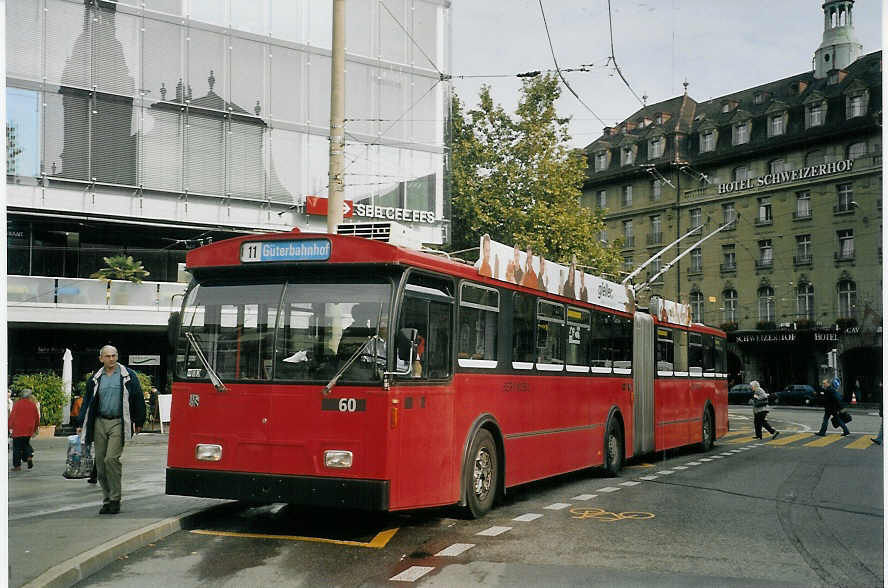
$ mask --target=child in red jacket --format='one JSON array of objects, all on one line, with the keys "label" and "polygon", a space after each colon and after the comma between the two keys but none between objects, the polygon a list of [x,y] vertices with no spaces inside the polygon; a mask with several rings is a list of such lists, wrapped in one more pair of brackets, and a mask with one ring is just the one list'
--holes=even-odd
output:
[{"label": "child in red jacket", "polygon": [[30,438],[39,431],[39,414],[37,406],[31,398],[32,393],[31,389],[24,389],[20,399],[14,403],[9,419],[8,425],[13,442],[13,466],[12,471],[21,471],[21,462],[26,459],[29,469],[33,468],[33,449],[30,444]]}]

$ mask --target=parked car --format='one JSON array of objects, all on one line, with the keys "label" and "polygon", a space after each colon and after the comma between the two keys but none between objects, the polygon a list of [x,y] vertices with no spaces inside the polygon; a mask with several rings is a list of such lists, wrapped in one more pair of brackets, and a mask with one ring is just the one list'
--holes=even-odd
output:
[{"label": "parked car", "polygon": [[752,404],[753,392],[751,387],[747,384],[738,384],[733,386],[729,389],[728,398],[729,403],[734,404]]},{"label": "parked car", "polygon": [[776,403],[781,404],[812,405],[816,403],[818,399],[818,394],[811,385],[790,385],[776,393]]}]

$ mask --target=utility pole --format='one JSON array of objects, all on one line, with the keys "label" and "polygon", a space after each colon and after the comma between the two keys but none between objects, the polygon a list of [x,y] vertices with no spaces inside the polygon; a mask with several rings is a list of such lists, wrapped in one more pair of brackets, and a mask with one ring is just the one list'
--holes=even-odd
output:
[{"label": "utility pole", "polygon": [[327,215],[327,233],[332,234],[337,233],[337,226],[343,221],[344,189],[344,118],[345,84],[344,72],[345,66],[345,0],[333,0],[332,18],[331,104],[330,115],[328,204]]}]

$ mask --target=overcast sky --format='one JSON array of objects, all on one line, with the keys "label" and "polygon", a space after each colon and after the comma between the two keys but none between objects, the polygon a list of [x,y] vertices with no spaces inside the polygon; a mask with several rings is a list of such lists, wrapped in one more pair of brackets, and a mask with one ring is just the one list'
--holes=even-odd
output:
[{"label": "overcast sky", "polygon": [[[822,0],[613,0],[614,57],[637,96],[648,95],[648,105],[680,95],[687,78],[689,95],[699,102],[811,70],[813,54],[823,38]],[[607,0],[542,0],[556,56],[561,69],[593,63],[592,71],[565,74],[571,86],[595,114],[585,109],[564,87],[558,105],[559,114],[573,116],[570,127],[574,146],[585,146],[600,136],[603,126],[595,115],[612,125],[630,116],[641,105],[611,67],[605,67],[610,50]],[[451,9],[452,31],[452,75],[507,74],[554,68],[538,0],[453,0]],[[882,49],[882,0],[856,0],[853,11],[854,29],[865,54]],[[513,78],[456,79],[453,86],[463,102],[475,105],[482,82],[491,85],[493,99],[512,113],[517,103],[520,80]]]}]

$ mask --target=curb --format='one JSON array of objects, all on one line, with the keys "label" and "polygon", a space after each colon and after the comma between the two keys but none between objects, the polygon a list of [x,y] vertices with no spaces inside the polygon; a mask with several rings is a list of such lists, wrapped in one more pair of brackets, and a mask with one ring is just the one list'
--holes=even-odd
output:
[{"label": "curb", "polygon": [[132,531],[87,551],[49,569],[27,583],[23,584],[22,588],[69,588],[102,569],[117,559],[151,543],[164,538],[187,527],[202,516],[211,514],[217,511],[224,511],[240,505],[235,502],[194,509],[177,516],[168,518],[138,530]]}]

